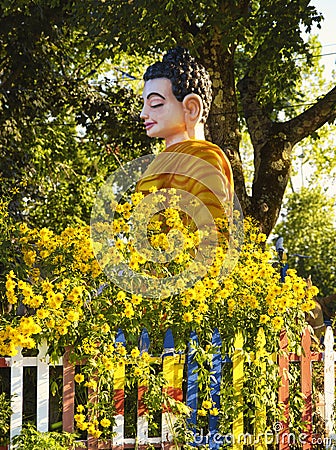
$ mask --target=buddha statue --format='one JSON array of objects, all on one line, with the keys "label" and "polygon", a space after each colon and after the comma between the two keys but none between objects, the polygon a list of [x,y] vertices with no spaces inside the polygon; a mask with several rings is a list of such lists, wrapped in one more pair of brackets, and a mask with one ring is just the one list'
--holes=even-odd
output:
[{"label": "buddha statue", "polygon": [[[192,57],[188,50],[179,47],[169,51],[164,55],[162,60],[148,67],[144,75],[143,106],[140,117],[144,122],[147,136],[164,139],[165,147],[164,151],[155,158],[137,185],[137,191],[147,194],[153,186],[158,190],[175,188],[189,193],[198,199],[202,205],[206,207],[214,219],[221,217],[226,213],[223,203],[232,203],[233,195],[233,178],[230,163],[222,150],[216,145],[205,140],[204,126],[209,113],[212,98],[211,79],[205,68]],[[204,213],[200,212],[198,219],[199,224],[209,219],[203,219]]]}]

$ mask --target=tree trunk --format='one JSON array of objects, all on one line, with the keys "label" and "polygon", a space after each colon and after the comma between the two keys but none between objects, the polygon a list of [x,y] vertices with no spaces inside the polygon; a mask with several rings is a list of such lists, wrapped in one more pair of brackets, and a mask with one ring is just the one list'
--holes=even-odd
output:
[{"label": "tree trunk", "polygon": [[244,215],[250,209],[250,199],[247,195],[242,164],[239,151],[239,145],[241,137],[239,129],[237,102],[234,73],[234,50],[224,50],[221,41],[220,35],[215,33],[211,41],[205,44],[200,50],[202,63],[207,69],[211,75],[213,91],[213,97],[212,104],[207,124],[207,131],[209,135],[209,139],[223,149],[231,163],[235,182],[235,192],[240,202]]},{"label": "tree trunk", "polygon": [[261,224],[261,231],[268,236],[275,225],[280,212],[282,201],[289,178],[291,165],[291,159],[290,161],[292,146],[282,135],[275,134],[269,138],[265,144],[259,149],[255,150],[258,159],[258,163],[255,169],[250,207],[246,209],[245,213],[254,218]]}]

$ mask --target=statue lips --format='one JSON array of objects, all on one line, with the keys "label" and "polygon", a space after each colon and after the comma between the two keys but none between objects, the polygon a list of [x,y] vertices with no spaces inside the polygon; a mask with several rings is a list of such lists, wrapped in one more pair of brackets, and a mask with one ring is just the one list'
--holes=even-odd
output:
[{"label": "statue lips", "polygon": [[145,126],[146,130],[148,130],[153,127],[156,123],[157,122],[145,122]]}]

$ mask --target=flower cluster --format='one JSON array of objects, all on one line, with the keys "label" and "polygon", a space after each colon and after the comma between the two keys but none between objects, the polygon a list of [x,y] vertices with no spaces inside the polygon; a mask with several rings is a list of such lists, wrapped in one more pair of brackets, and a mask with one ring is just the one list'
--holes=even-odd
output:
[{"label": "flower cluster", "polygon": [[[152,357],[138,349],[138,339],[142,330],[147,329],[152,342],[151,353],[160,356],[164,334],[169,327],[174,333],[176,350],[185,351],[191,331],[196,331],[199,338],[199,346],[204,352],[204,367],[209,364],[209,357],[212,353],[211,333],[217,327],[224,341],[223,353],[231,354],[236,333],[241,331],[244,341],[244,351],[258,354],[255,365],[263,358],[279,349],[279,331],[286,329],[292,345],[298,345],[300,335],[305,325],[305,314],[315,307],[316,288],[307,288],[305,281],[299,278],[293,270],[288,270],[285,282],[281,281],[278,268],[272,264],[273,254],[265,249],[265,237],[249,219],[244,222],[244,242],[230,238],[232,231],[225,220],[217,221],[215,245],[208,245],[202,254],[203,241],[212,242],[211,230],[195,230],[194,224],[183,211],[179,198],[173,191],[168,197],[160,191],[150,205],[141,206],[143,194],[133,193],[130,200],[118,205],[110,205],[115,210],[113,220],[100,220],[93,223],[96,239],[91,241],[89,227],[68,228],[58,235],[47,229],[35,230],[21,224],[16,245],[20,248],[23,263],[18,270],[8,270],[3,297],[12,310],[0,319],[0,355],[15,355],[18,347],[33,348],[43,339],[47,340],[51,355],[58,358],[63,352],[65,347],[71,345],[73,362],[82,362],[81,371],[76,376],[75,381],[89,390],[89,398],[77,407],[76,421],[79,430],[86,430],[94,437],[104,437],[114,420],[113,385],[119,373],[126,365],[130,367],[132,382],[154,383]],[[217,416],[219,411],[209,398],[209,389],[205,388],[200,396],[199,417]],[[129,277],[129,290],[110,281],[121,272]],[[262,354],[257,352],[257,340],[260,329],[265,333],[266,344]],[[121,328],[125,333],[125,342],[120,343],[116,335]],[[138,231],[140,223],[146,223],[146,233]],[[256,369],[250,376],[258,376]],[[235,264],[230,266],[233,257]]]}]

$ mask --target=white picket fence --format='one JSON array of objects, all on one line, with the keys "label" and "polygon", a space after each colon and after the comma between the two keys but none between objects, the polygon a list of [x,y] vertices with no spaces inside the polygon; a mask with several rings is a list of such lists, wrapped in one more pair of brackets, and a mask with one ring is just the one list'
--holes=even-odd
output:
[{"label": "white picket fence", "polygon": [[[37,367],[37,373],[37,429],[42,432],[47,432],[49,424],[49,397],[50,393],[49,384],[49,357],[45,343],[39,346],[39,352],[37,356],[33,357],[22,356],[21,349],[17,355],[9,358],[5,358],[5,365],[10,368],[10,394],[12,397],[12,408],[13,412],[10,423],[10,439],[20,434],[22,428],[23,418],[23,404],[24,398],[23,394],[24,372],[24,367]],[[62,366],[63,362],[63,358],[52,365]]]},{"label": "white picket fence", "polygon": [[[24,398],[23,394],[24,372],[24,367],[37,367],[37,429],[42,432],[48,431],[49,417],[49,398],[50,394],[49,379],[49,357],[47,353],[47,346],[44,344],[39,347],[38,356],[32,357],[27,357],[22,355],[21,350],[15,357],[5,358],[0,358],[0,369],[6,367],[10,367],[10,393],[13,397],[12,406],[13,412],[10,423],[10,440],[21,432],[23,421],[23,406]],[[326,435],[330,438],[335,438],[335,370],[336,353],[334,350],[334,335],[331,327],[327,327],[324,340],[324,351],[318,354],[318,359],[312,359],[310,361],[310,371],[314,370],[312,362],[318,360],[323,361],[324,367],[324,391],[318,408],[321,415],[325,421],[326,431]],[[57,363],[52,365],[63,366],[63,371],[70,366],[64,357],[59,359]],[[128,443],[124,436],[119,436],[122,446]],[[64,426],[64,414],[63,417],[63,429],[67,429]],[[152,440],[148,437],[148,444]],[[74,413],[70,411],[70,417]],[[158,444],[156,438],[154,444]],[[87,448],[91,448],[89,444]]]}]

